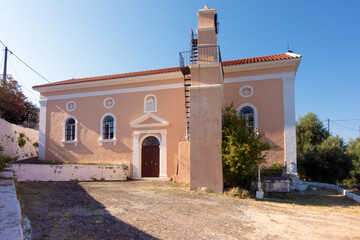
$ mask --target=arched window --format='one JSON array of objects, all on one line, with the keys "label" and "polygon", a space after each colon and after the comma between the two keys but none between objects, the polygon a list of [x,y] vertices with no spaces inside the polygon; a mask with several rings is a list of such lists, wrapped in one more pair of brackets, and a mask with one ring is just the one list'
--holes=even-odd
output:
[{"label": "arched window", "polygon": [[99,142],[101,146],[103,143],[104,142],[112,142],[114,146],[116,143],[116,118],[114,114],[110,113],[105,113],[100,120],[100,135]]},{"label": "arched window", "polygon": [[65,140],[68,141],[74,141],[75,139],[75,129],[76,123],[74,119],[72,118],[70,118],[66,121],[65,126]]},{"label": "arched window", "polygon": [[106,116],[103,121],[103,139],[113,139],[114,137],[114,118],[111,116]]},{"label": "arched window", "polygon": [[157,110],[157,101],[156,96],[152,94],[149,94],[145,96],[144,101],[144,112],[156,112]]},{"label": "arched window", "polygon": [[155,137],[152,136],[148,137],[143,141],[142,146],[159,146],[160,144],[159,140]]},{"label": "arched window", "polygon": [[246,107],[241,108],[240,112],[241,116],[245,119],[247,127],[254,128],[255,117],[254,114],[254,110],[253,108],[249,106],[244,106]]},{"label": "arched window", "polygon": [[74,144],[76,147],[77,143],[77,119],[73,116],[68,116],[68,117],[64,119],[63,126],[63,133],[62,142],[62,146],[65,146],[65,144]]}]

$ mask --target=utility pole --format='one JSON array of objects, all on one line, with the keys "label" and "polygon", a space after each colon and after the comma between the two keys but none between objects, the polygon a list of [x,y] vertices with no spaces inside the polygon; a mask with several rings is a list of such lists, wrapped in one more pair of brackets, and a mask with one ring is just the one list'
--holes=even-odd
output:
[{"label": "utility pole", "polygon": [[6,82],[7,70],[7,55],[8,49],[9,48],[5,47],[5,56],[4,65],[3,78],[4,82]]},{"label": "utility pole", "polygon": [[330,119],[327,119],[328,123],[328,133],[330,133]]}]

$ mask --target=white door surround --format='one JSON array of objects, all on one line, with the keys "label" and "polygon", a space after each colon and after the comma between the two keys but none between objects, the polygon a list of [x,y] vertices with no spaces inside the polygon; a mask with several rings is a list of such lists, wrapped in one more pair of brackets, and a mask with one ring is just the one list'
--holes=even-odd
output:
[{"label": "white door surround", "polygon": [[[167,130],[162,129],[164,130],[146,130],[134,131],[133,134],[133,168],[132,177],[135,178],[141,178],[141,151],[142,143],[147,137],[151,136],[155,137],[159,140],[160,144],[159,146],[160,150],[159,178],[167,178],[167,153],[166,140]],[[140,135],[144,135],[141,137],[140,139]],[[160,139],[159,137],[158,133],[159,135],[160,133]]]}]

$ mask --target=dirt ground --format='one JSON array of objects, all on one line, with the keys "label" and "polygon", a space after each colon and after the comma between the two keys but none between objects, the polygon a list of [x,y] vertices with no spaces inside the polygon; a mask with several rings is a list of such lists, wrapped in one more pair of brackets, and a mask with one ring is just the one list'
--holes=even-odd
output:
[{"label": "dirt ground", "polygon": [[127,181],[123,182],[17,182],[17,190],[23,213],[30,221],[33,239],[209,239],[360,239],[360,205],[351,200],[339,195],[334,191],[318,189],[317,196],[307,192],[296,201],[282,200],[290,203],[267,201],[261,201],[236,199],[220,194],[206,193],[190,191],[183,185],[170,182],[156,181]]}]

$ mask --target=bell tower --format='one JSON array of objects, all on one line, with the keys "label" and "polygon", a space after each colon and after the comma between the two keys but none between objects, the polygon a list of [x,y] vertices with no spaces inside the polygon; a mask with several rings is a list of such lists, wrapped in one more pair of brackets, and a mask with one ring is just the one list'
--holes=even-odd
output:
[{"label": "bell tower", "polygon": [[[223,88],[223,70],[221,60],[220,49],[217,44],[217,35],[218,29],[216,8],[208,8],[206,4],[204,8],[198,11],[199,22],[198,20],[197,36],[192,34],[191,39],[191,51],[180,53],[180,66],[184,74],[186,103],[190,110],[188,115],[189,123],[187,128],[188,134],[188,141],[190,141],[190,189],[196,189],[204,187],[213,192],[223,192],[223,181],[222,158],[220,147],[222,140],[222,114],[221,109],[224,103]],[[185,64],[186,54],[190,55],[188,65]]]}]

